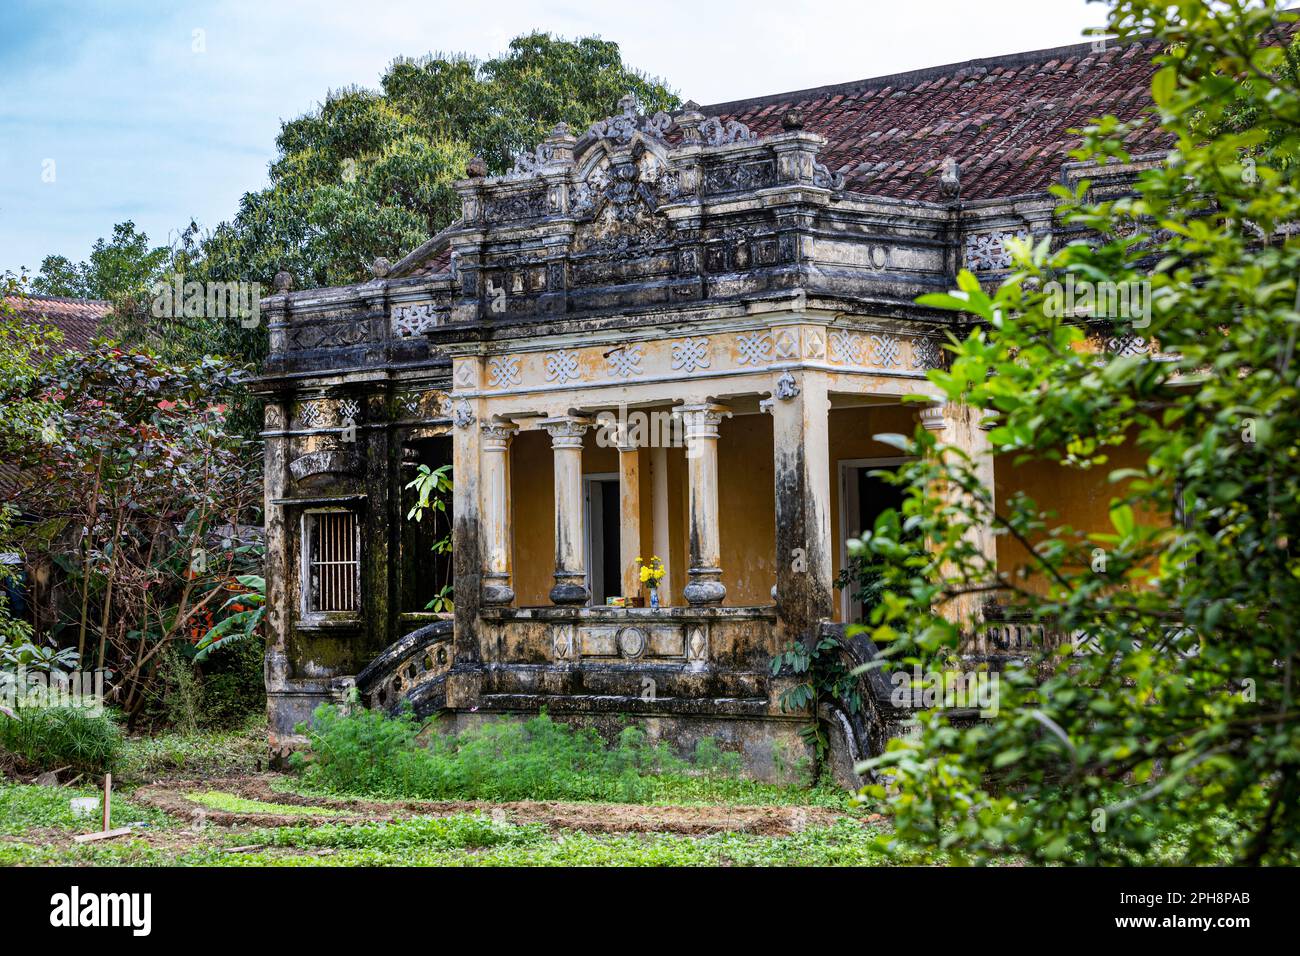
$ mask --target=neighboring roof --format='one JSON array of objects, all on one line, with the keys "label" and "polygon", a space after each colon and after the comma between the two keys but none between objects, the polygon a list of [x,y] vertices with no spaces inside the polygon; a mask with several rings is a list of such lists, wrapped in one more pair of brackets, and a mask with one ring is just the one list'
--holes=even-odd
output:
[{"label": "neighboring roof", "polygon": [[53,325],[63,333],[62,351],[77,352],[85,351],[91,340],[100,329],[112,307],[110,302],[103,300],[34,295],[5,297],[5,303],[23,316]]},{"label": "neighboring roof", "polygon": [[[758,135],[780,132],[783,116],[796,108],[804,113],[804,127],[830,140],[818,159],[833,172],[844,173],[847,189],[876,196],[939,201],[939,166],[949,155],[959,163],[962,200],[1004,197],[1042,191],[1061,178],[1061,166],[1080,139],[1066,132],[1108,112],[1123,120],[1135,119],[1151,106],[1150,85],[1159,44],[1151,40],[1121,46],[1110,40],[1104,53],[1095,53],[1089,43],[960,63],[820,88],[700,107],[701,113],[739,120]],[[1132,136],[1129,146],[1134,153],[1168,148],[1173,139],[1152,124]]]}]

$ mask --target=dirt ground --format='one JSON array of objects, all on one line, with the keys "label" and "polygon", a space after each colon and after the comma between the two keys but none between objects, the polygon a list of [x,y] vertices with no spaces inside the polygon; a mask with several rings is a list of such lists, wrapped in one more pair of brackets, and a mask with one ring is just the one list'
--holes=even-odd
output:
[{"label": "dirt ground", "polygon": [[[843,818],[868,823],[880,820],[879,815],[851,816],[839,811],[817,807],[711,805],[696,806],[659,806],[626,804],[525,801],[494,803],[474,801],[365,801],[302,796],[274,788],[277,774],[197,780],[171,780],[143,786],[134,791],[132,799],[184,820],[231,827],[248,826],[274,827],[337,823],[386,822],[417,816],[444,816],[479,811],[512,823],[539,823],[553,829],[600,833],[663,833],[701,835],[730,832],[769,836],[789,835],[810,827],[828,826]],[[330,812],[317,815],[300,812],[289,814],[226,811],[209,808],[187,798],[186,793],[216,791],[262,802],[299,807],[315,807]]]}]

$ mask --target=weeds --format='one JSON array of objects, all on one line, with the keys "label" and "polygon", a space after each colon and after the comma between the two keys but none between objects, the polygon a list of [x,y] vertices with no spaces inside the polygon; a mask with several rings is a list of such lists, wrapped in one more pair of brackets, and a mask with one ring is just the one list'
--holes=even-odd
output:
[{"label": "weeds", "polygon": [[0,751],[9,752],[24,769],[43,771],[71,770],[80,773],[96,774],[114,770],[122,751],[123,741],[122,731],[110,712],[93,713],[78,707],[18,707],[11,718],[0,714]]},{"label": "weeds", "polygon": [[[740,755],[723,750],[713,739],[701,740],[690,760],[676,756],[665,743],[650,744],[643,729],[627,726],[610,747],[593,728],[575,728],[542,715],[523,722],[499,720],[456,734],[424,734],[422,725],[409,716],[391,717],[365,709],[347,715],[329,704],[318,709],[310,726],[303,726],[311,745],[310,758],[296,757],[304,787],[316,792],[413,799],[612,801],[642,803],[731,801],[767,804],[807,802],[810,792],[740,779]],[[844,805],[845,795],[827,791],[817,799]]]}]

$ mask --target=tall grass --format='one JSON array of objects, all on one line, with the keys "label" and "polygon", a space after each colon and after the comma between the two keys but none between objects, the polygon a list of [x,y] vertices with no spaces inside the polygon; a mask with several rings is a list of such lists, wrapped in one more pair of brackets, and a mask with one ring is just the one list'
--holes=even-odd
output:
[{"label": "tall grass", "polygon": [[123,736],[121,728],[110,712],[93,713],[83,708],[19,706],[12,717],[0,714],[0,750],[10,753],[24,769],[46,771],[69,769],[83,773],[101,773],[113,770],[122,752]]},{"label": "tall grass", "polygon": [[311,744],[311,758],[297,760],[307,785],[327,791],[385,797],[497,800],[550,799],[643,802],[653,799],[664,775],[712,779],[733,778],[740,770],[738,755],[723,751],[711,740],[702,741],[693,761],[676,757],[665,744],[651,745],[640,728],[626,727],[612,747],[592,728],[574,728],[543,715],[524,721],[495,721],[458,734],[431,734],[423,741],[420,724],[408,716],[392,718],[371,710],[345,714],[332,705],[321,706],[305,729]]}]

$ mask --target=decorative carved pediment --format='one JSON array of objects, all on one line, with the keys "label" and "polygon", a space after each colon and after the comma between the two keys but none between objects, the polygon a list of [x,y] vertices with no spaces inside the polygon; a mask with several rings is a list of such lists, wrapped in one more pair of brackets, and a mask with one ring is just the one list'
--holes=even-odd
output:
[{"label": "decorative carved pediment", "polygon": [[638,145],[631,150],[607,153],[588,171],[586,177],[571,191],[571,210],[582,220],[574,237],[577,251],[629,251],[667,241],[672,233],[669,223],[658,211],[662,201],[661,190],[664,185],[665,165],[656,154]]}]

